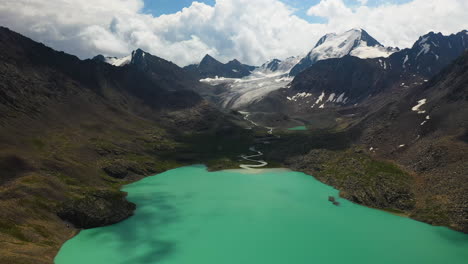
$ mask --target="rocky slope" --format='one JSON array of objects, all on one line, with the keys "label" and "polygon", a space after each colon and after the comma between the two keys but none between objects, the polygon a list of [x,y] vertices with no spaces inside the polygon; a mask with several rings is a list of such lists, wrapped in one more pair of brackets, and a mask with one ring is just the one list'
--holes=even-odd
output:
[{"label": "rocky slope", "polygon": [[419,208],[412,212],[415,218],[435,224],[448,224],[455,229],[468,232],[468,143],[467,139],[468,127],[468,51],[429,82],[425,84],[414,88],[403,97],[390,103],[375,113],[370,115],[354,128],[361,132],[360,142],[372,149],[376,155],[396,161],[407,169],[418,176],[418,184],[414,190],[418,197]]},{"label": "rocky slope", "polygon": [[[52,263],[55,255],[62,243],[73,236],[81,227],[88,228],[114,223],[131,216],[135,207],[124,199],[125,195],[118,190],[125,183],[178,166],[202,162],[209,165],[214,163],[232,167],[238,155],[250,145],[249,132],[237,126],[242,117],[221,113],[193,91],[190,76],[180,75],[181,70],[145,53],[146,63],[130,64],[118,67],[94,60],[80,60],[73,56],[53,50],[5,28],[0,28],[0,154],[0,263]],[[133,59],[143,58],[143,52],[137,51]]]}]

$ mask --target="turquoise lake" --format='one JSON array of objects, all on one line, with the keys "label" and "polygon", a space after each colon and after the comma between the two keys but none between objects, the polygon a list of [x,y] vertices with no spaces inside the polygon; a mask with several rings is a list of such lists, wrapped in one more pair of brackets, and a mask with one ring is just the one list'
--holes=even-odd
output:
[{"label": "turquoise lake", "polygon": [[341,264],[345,263],[368,264],[468,264],[468,236],[442,227],[435,227],[409,219],[357,205],[339,198],[340,206],[335,206],[328,201],[328,195],[338,196],[338,191],[305,174],[286,170],[260,170],[250,174],[248,170],[208,172],[204,166],[190,166],[176,169],[138,181],[125,187],[129,200],[137,204],[136,214],[127,220],[115,225],[83,231],[64,245],[55,260],[56,264],[247,264]]},{"label": "turquoise lake", "polygon": [[288,129],[288,130],[293,131],[304,131],[308,130],[306,126],[296,126],[298,127],[293,127]]}]

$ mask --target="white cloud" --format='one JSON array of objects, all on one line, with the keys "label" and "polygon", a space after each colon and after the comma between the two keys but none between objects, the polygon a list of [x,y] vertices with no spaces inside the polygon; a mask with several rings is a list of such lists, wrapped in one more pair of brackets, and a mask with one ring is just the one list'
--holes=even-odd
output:
[{"label": "white cloud", "polygon": [[416,0],[403,4],[384,4],[376,7],[360,6],[356,8],[347,7],[342,0],[321,0],[320,3],[312,7],[308,10],[308,14],[328,18],[327,31],[340,32],[355,27],[365,28],[371,35],[385,45],[390,46],[397,46],[401,48],[405,48],[410,46],[416,41],[418,37],[431,31],[440,32],[447,34],[455,33],[468,28],[468,1],[464,0]]},{"label": "white cloud", "polygon": [[276,57],[284,58],[292,54],[305,53],[322,34],[324,25],[313,25],[293,15],[293,10],[278,0],[218,0],[214,7],[194,1],[191,6],[176,13],[157,17],[142,13],[143,4],[142,0],[99,0],[95,1],[79,0],[3,0],[0,4],[0,23],[55,48],[86,58],[100,53],[116,56],[122,56],[137,48],[141,48],[156,55],[173,61],[181,65],[197,62],[207,53],[225,61],[236,58],[246,63],[261,64],[266,60]]},{"label": "white cloud", "polygon": [[343,1],[339,0],[322,0],[320,3],[310,8],[306,13],[310,16],[317,16],[329,18],[342,17],[347,17],[351,15],[352,15],[352,10],[347,7],[346,6]]},{"label": "white cloud", "polygon": [[415,0],[411,3],[400,5],[392,5],[388,4],[377,7],[367,7],[364,0],[358,0],[362,5],[352,9],[346,6],[342,0],[323,0],[309,10],[308,14],[328,18],[327,24],[312,24],[294,15],[294,10],[279,0],[217,0],[215,7],[196,2],[177,13],[156,17],[143,13],[143,0],[1,0],[0,5],[0,24],[53,47],[77,55],[82,58],[88,58],[100,53],[115,56],[127,55],[132,49],[141,48],[151,53],[184,65],[198,61],[207,53],[225,61],[236,58],[243,62],[258,65],[271,58],[283,58],[304,53],[311,49],[322,35],[329,32],[341,32],[353,27],[362,27],[384,44],[403,47],[409,46],[421,35],[431,30],[452,33],[468,27],[468,0]]}]

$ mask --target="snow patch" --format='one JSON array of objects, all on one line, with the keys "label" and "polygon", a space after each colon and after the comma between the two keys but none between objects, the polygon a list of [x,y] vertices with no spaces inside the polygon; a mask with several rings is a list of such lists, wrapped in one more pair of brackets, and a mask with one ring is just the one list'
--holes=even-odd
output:
[{"label": "snow patch", "polygon": [[406,68],[406,64],[409,59],[409,57],[410,56],[406,55],[403,62],[403,68]]},{"label": "snow patch", "polygon": [[211,84],[216,85],[224,82],[231,81],[235,81],[239,79],[234,78],[230,78],[215,76],[215,78],[209,78],[201,79],[198,81]]},{"label": "snow patch", "polygon": [[363,42],[366,46],[361,45],[350,52],[350,55],[361,58],[362,59],[375,58],[382,57],[386,58],[393,54],[395,52],[390,50],[389,50],[384,47],[379,46],[375,46],[371,47],[367,45],[367,43]]},{"label": "snow patch", "polygon": [[318,104],[324,99],[325,95],[324,91],[323,90],[321,95],[320,95],[315,103],[316,104]]},{"label": "snow patch", "polygon": [[425,103],[426,105],[427,99],[421,99],[423,100],[419,100],[417,105],[412,108],[412,111],[414,111],[418,113],[419,114],[423,114],[427,111],[421,110],[420,111],[420,107],[424,105]]},{"label": "snow patch", "polygon": [[431,45],[426,43],[422,44],[420,44],[421,49],[419,53],[417,54],[416,58],[420,56],[422,54],[426,54],[430,51]]},{"label": "snow patch", "polygon": [[379,59],[380,66],[385,70],[387,69],[387,66],[386,61],[381,61],[383,60]]},{"label": "snow patch", "polygon": [[121,58],[106,58],[105,61],[107,63],[117,67],[121,67],[125,65],[130,64],[130,63],[132,59],[132,55],[128,55],[128,56]]},{"label": "snow patch", "polygon": [[336,101],[338,103],[344,103],[344,99],[345,93],[343,92],[344,93],[340,94]]},{"label": "snow patch", "polygon": [[298,99],[302,99],[307,98],[312,96],[312,94],[311,93],[301,92],[303,93],[298,93],[292,97],[288,97],[286,98],[290,101],[297,101]]}]

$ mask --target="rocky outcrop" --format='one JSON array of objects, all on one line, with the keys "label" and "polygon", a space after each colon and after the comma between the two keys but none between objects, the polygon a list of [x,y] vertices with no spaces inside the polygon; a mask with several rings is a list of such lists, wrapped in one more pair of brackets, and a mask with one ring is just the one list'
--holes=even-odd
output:
[{"label": "rocky outcrop", "polygon": [[87,193],[81,198],[64,202],[58,211],[57,215],[65,221],[69,222],[78,228],[91,228],[100,227],[117,223],[131,216],[136,208],[135,204],[127,201],[125,198],[125,194],[121,192],[103,191],[96,191],[89,193]]},{"label": "rocky outcrop", "polygon": [[127,167],[120,163],[113,163],[103,168],[103,171],[107,173],[110,176],[116,178],[121,179],[125,178],[128,174]]}]

